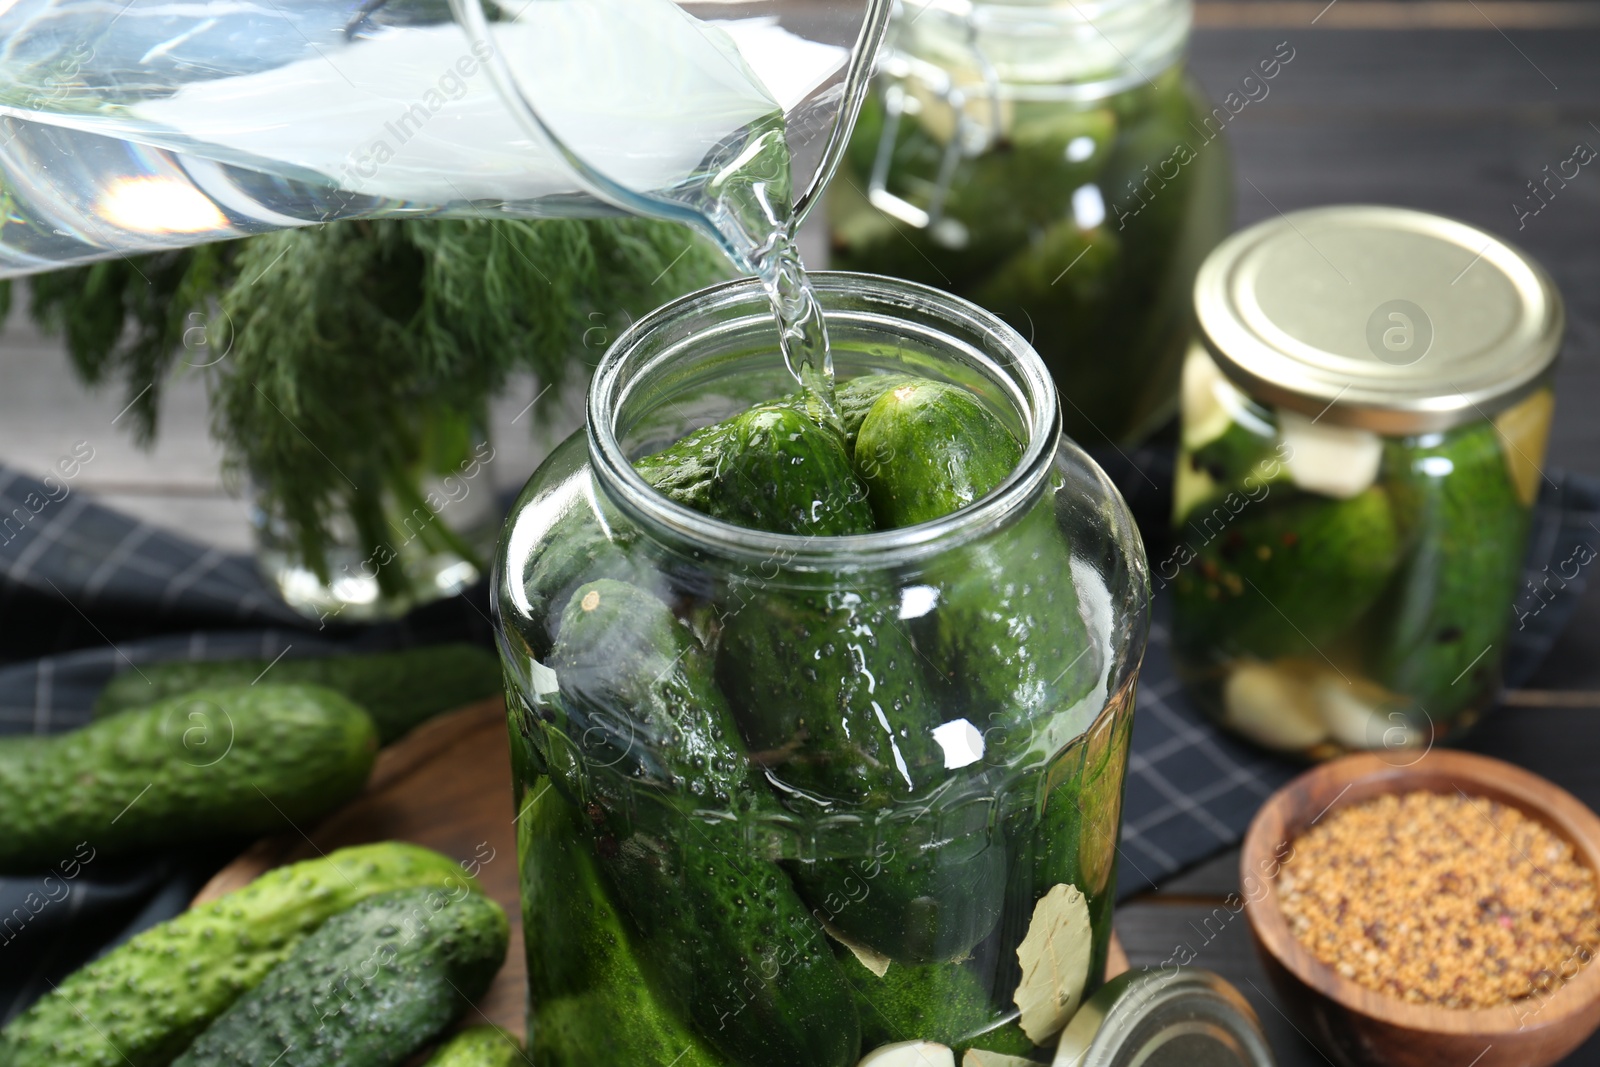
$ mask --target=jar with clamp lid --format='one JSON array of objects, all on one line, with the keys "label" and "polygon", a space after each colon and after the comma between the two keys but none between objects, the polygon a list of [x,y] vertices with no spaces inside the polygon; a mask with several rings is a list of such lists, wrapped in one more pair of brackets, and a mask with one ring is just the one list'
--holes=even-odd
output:
[{"label": "jar with clamp lid", "polygon": [[1100,3],[934,0],[897,8],[875,82],[828,200],[834,267],[897,276],[946,288],[999,314],[1031,341],[1056,378],[1067,433],[1083,442],[1138,440],[1175,411],[1181,363],[1190,327],[1189,292],[1199,261],[1229,230],[1232,168],[1222,132],[1251,99],[1261,99],[1294,51],[1285,44],[1246,73],[1248,84],[1212,109],[1186,74],[1182,60],[1192,13],[1189,0],[1104,0]]}]

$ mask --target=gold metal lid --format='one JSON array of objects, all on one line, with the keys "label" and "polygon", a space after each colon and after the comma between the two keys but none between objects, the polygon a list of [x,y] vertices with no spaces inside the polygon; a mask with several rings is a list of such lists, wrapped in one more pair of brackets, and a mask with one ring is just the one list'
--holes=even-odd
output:
[{"label": "gold metal lid", "polygon": [[1552,281],[1538,265],[1512,245],[1466,223],[1404,208],[1350,205],[1297,211],[1257,224],[1228,238],[1211,253],[1198,272],[1193,296],[1201,338],[1224,374],[1256,399],[1337,423],[1394,435],[1432,432],[1491,415],[1533,390],[1558,354],[1564,327],[1563,303]]}]

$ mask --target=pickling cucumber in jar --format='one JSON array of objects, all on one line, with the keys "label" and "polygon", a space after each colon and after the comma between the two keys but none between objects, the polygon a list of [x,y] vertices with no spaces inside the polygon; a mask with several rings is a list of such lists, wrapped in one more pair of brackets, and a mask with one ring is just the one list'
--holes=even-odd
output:
[{"label": "pickling cucumber in jar", "polygon": [[[1191,329],[1189,294],[1196,268],[1231,226],[1231,161],[1224,130],[1247,101],[1236,93],[1214,108],[1184,71],[1183,55],[1191,13],[1187,0],[1098,4],[1092,12],[982,1],[970,9],[908,9],[891,22],[886,51],[828,199],[832,266],[890,275],[944,288],[996,313],[1030,339],[1061,389],[1065,431],[1079,441],[1135,441],[1149,434],[1175,413],[1180,363]],[[1294,51],[1266,52],[1247,80],[1261,98]]]},{"label": "pickling cucumber in jar", "polygon": [[[1177,548],[1154,571],[1174,595],[1174,647],[1181,676],[1195,700],[1220,722],[1260,745],[1318,760],[1353,750],[1376,750],[1410,762],[1437,741],[1456,738],[1495,704],[1518,607],[1522,571],[1554,403],[1549,371],[1559,348],[1562,314],[1559,296],[1543,271],[1518,251],[1465,224],[1403,209],[1352,207],[1302,211],[1234,235],[1203,266],[1194,293],[1202,337],[1186,358],[1174,515]],[[1432,294],[1430,305],[1389,297],[1401,286]],[[1327,281],[1315,308],[1295,295]],[[1312,247],[1341,251],[1343,269]]]},{"label": "pickling cucumber in jar", "polygon": [[507,683],[530,994],[528,1055],[538,1067],[568,1067],[600,1058],[649,1067],[850,1067],[882,1045],[921,1040],[998,1055],[1046,1055],[1073,1006],[1100,984],[1107,940],[1131,698],[1147,625],[1148,579],[1136,528],[1104,474],[1061,434],[1050,375],[1014,330],[943,293],[892,279],[824,274],[813,278],[830,331],[836,375],[831,403],[813,403],[783,366],[764,292],[751,280],[700,293],[641,321],[605,358],[590,389],[591,428],[555,451],[524,489],[507,523],[494,598]]}]

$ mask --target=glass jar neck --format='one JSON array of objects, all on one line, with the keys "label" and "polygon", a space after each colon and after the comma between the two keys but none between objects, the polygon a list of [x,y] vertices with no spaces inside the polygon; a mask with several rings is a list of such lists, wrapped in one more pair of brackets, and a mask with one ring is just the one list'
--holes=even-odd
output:
[{"label": "glass jar neck", "polygon": [[899,0],[889,33],[891,45],[882,62],[886,71],[937,83],[941,73],[955,86],[984,86],[996,97],[1026,98],[1033,96],[1094,100],[1149,82],[1182,58],[1192,20],[1192,0],[1047,0],[994,3],[983,0]]},{"label": "glass jar neck", "polygon": [[912,372],[961,384],[976,393],[1026,443],[1021,463],[997,489],[977,504],[934,521],[901,529],[850,536],[822,538],[768,533],[719,521],[670,500],[647,484],[629,461],[734,410],[710,410],[704,402],[709,394],[734,407],[773,399],[796,389],[778,354],[777,330],[766,294],[755,279],[742,279],[690,294],[649,314],[616,340],[597,368],[586,403],[590,467],[601,492],[647,535],[681,553],[791,571],[877,570],[909,565],[1007,525],[1043,494],[1060,437],[1060,415],[1049,373],[1027,342],[1002,320],[973,305],[932,288],[887,277],[821,272],[811,274],[841,378],[877,371]]}]

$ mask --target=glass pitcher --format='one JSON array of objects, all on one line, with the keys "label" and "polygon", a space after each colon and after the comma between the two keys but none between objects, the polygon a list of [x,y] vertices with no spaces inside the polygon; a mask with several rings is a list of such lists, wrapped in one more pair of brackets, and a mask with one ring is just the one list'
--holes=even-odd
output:
[{"label": "glass pitcher", "polygon": [[[666,0],[539,0],[510,8],[475,0],[295,0],[261,6],[174,5],[161,0],[105,5],[93,0],[20,0],[0,11],[0,278],[81,262],[354,217],[456,216],[529,218],[626,212],[685,221],[715,239],[748,271],[777,224],[798,227],[846,138],[887,16],[888,0],[842,1],[807,9],[800,24],[740,3],[681,7]],[[796,153],[821,159],[803,196],[791,197],[790,159]]]}]

